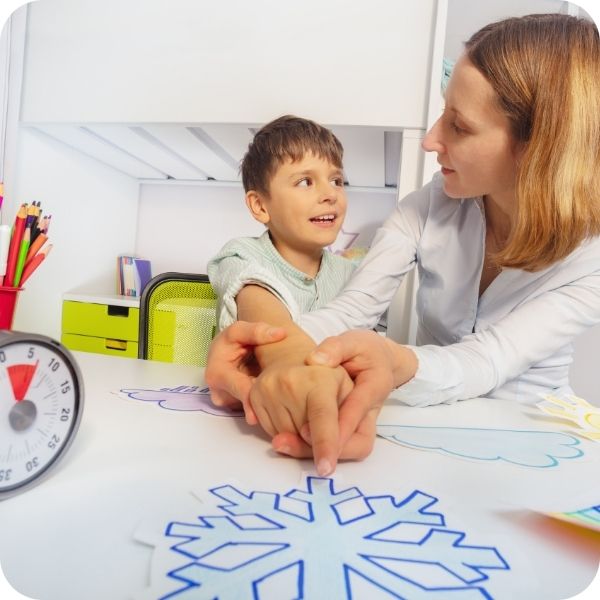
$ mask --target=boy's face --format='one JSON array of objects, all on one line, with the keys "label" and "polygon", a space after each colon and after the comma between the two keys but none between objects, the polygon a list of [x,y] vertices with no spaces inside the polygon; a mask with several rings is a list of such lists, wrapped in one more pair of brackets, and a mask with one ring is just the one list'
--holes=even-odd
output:
[{"label": "boy's face", "polygon": [[347,202],[343,182],[343,172],[326,160],[307,152],[300,161],[293,162],[289,159],[279,166],[271,179],[267,198],[255,192],[247,193],[247,201],[254,216],[268,227],[275,246],[282,256],[288,260],[298,254],[320,257],[322,249],[334,242],[341,227],[346,213]]}]

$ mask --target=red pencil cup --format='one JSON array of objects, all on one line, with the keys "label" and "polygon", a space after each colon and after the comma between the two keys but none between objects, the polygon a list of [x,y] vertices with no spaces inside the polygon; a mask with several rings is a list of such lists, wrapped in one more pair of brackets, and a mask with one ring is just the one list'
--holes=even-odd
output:
[{"label": "red pencil cup", "polygon": [[24,288],[8,287],[0,287],[0,329],[11,329],[19,292]]}]

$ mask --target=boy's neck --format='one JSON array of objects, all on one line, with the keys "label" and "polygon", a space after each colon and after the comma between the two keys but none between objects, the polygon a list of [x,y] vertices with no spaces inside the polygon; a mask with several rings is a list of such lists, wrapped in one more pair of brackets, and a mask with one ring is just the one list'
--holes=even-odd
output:
[{"label": "boy's neck", "polygon": [[284,260],[300,271],[304,273],[311,278],[315,278],[320,268],[323,251],[322,249],[315,249],[314,253],[309,253],[306,251],[299,250],[284,244],[281,244],[270,235],[274,247]]}]

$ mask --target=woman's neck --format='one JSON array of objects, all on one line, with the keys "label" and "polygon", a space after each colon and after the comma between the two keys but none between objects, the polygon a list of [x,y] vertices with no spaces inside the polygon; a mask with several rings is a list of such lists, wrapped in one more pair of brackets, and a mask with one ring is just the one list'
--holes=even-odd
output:
[{"label": "woman's neck", "polygon": [[487,232],[491,234],[497,245],[496,251],[505,247],[508,239],[512,230],[514,203],[500,202],[489,196],[484,196],[484,206]]}]

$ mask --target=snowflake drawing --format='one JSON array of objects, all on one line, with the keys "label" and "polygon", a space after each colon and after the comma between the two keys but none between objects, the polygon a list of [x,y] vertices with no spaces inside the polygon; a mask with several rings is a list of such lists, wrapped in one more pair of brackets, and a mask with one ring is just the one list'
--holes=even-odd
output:
[{"label": "snowflake drawing", "polygon": [[437,498],[417,490],[400,501],[389,495],[365,496],[357,486],[337,491],[331,478],[306,477],[304,489],[293,489],[283,494],[259,491],[246,493],[229,484],[213,488],[210,493],[218,499],[220,515],[198,516],[194,522],[170,521],[156,545],[155,554],[162,550],[164,560],[154,562],[154,571],[164,567],[150,593],[142,597],[182,600],[196,599],[245,600],[322,599],[326,596],[331,599],[390,598],[470,600],[492,597],[482,585],[488,580],[488,570],[509,570],[509,566],[495,547],[468,544],[464,532],[448,528],[443,514],[432,510]]}]

